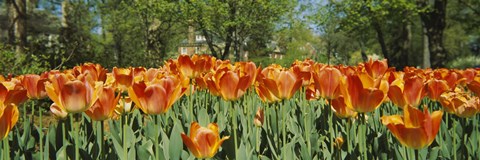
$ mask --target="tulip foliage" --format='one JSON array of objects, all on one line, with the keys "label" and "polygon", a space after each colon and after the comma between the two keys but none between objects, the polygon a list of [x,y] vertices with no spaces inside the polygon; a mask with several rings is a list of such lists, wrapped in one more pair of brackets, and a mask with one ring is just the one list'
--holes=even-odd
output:
[{"label": "tulip foliage", "polygon": [[70,69],[47,71],[39,75],[31,74],[4,77],[0,75],[0,117],[1,159],[185,159],[203,158],[225,159],[366,159],[480,159],[479,113],[480,109],[480,69],[420,69],[406,66],[401,72],[388,67],[387,60],[370,60],[355,66],[329,65],[307,60],[294,62],[289,68],[274,64],[259,66],[252,62],[232,62],[205,55],[182,56],[168,60],[159,68],[132,67],[107,69],[98,64],[87,63]]}]

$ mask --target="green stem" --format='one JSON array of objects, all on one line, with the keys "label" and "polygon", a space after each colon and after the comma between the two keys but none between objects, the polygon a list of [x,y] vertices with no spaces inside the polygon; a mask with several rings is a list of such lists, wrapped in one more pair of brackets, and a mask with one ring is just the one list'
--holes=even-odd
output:
[{"label": "green stem", "polygon": [[[473,121],[474,128],[474,132],[473,134],[475,135],[478,142],[477,148],[479,145],[480,147],[480,138],[477,136],[479,136],[478,131],[478,123],[477,119],[478,115],[475,115]],[[480,156],[476,151],[474,156]]]},{"label": "green stem", "polygon": [[330,136],[329,135],[330,139],[330,152],[333,153],[334,151],[334,142],[335,134],[333,130],[333,112],[331,108],[331,100],[329,100],[328,109],[329,113],[328,117],[328,121]]},{"label": "green stem", "polygon": [[351,118],[348,118],[347,120],[346,133],[347,131],[346,135],[347,149],[347,153],[350,153],[350,147],[351,149],[350,142],[351,141],[350,136],[351,122]]},{"label": "green stem", "polygon": [[235,156],[236,158],[234,159],[238,159],[237,156],[238,155],[237,152],[238,141],[237,140],[237,122],[236,115],[234,111],[235,111],[234,105],[234,101],[231,101],[231,113],[230,111],[233,125],[233,129],[232,131],[234,134],[234,140]]},{"label": "green stem", "polygon": [[155,145],[154,143],[155,147],[155,151],[156,155],[155,156],[157,160],[160,160],[161,159],[160,154],[159,140],[160,134],[159,127],[158,122],[159,124],[159,119],[158,115],[154,115],[154,119],[155,125],[154,124],[155,128],[155,131],[157,135],[155,137]]},{"label": "green stem", "polygon": [[[121,117],[123,117],[122,122],[122,140],[123,146],[122,144],[124,156],[122,157],[127,158],[128,156],[127,140],[126,137],[126,131],[128,119],[127,115],[125,113],[125,115]],[[159,143],[155,144],[158,145],[158,144]]]},{"label": "green stem", "polygon": [[[310,128],[311,130],[310,121],[311,123],[310,118],[311,112],[309,110],[310,108],[308,107],[310,106],[305,103],[306,99],[302,99],[302,101],[304,108],[304,112],[303,112],[305,117],[304,118],[305,131],[305,135],[307,143],[307,152],[310,157],[312,155],[311,148],[310,131],[311,133]],[[305,93],[305,89],[303,89],[304,91]]]},{"label": "green stem", "polygon": [[[39,117],[40,121],[39,125],[40,127],[39,137],[40,141],[40,159],[42,160],[44,159],[43,154],[43,126],[42,122],[43,124],[42,119],[43,119],[42,117],[43,113],[42,115],[42,109],[39,105]],[[31,104],[34,105],[34,103]]]},{"label": "green stem", "polygon": [[[63,144],[67,144],[66,135],[66,124],[65,126],[66,121],[62,120],[62,140]],[[67,156],[67,151],[65,147],[64,152],[64,156],[65,156],[64,158],[68,157]]]},{"label": "green stem", "polygon": [[[456,139],[457,134],[456,131],[457,123],[454,121],[452,121],[453,125],[452,137],[453,139],[453,160],[457,160],[457,154]],[[447,116],[449,116],[448,114]]]},{"label": "green stem", "polygon": [[260,142],[261,144],[260,135],[261,127],[255,127],[256,129],[256,142],[254,143],[256,143],[255,147],[256,145],[256,150],[257,154],[261,155],[259,154],[261,154],[260,151]]},{"label": "green stem", "polygon": [[80,159],[79,154],[79,139],[78,141],[79,137],[78,132],[80,131],[78,127],[79,124],[78,123],[74,121],[74,114],[70,114],[70,121],[73,129],[74,135],[73,140],[74,138],[75,145],[74,143],[75,151],[75,160],[79,160]]},{"label": "green stem", "polygon": [[282,153],[283,157],[283,159],[287,159],[286,156],[286,149],[288,149],[284,146],[286,146],[286,129],[287,123],[286,125],[287,114],[285,108],[286,110],[285,103],[286,100],[284,100],[283,99],[281,108],[282,110],[282,126],[283,124],[282,129],[282,141],[283,145],[282,147],[284,151],[284,153]]},{"label": "green stem", "polygon": [[409,159],[409,157],[407,157],[407,151],[406,147],[402,145],[403,149],[402,155],[405,160]]},{"label": "green stem", "polygon": [[418,149],[414,149],[415,154],[415,158],[416,160],[420,160],[419,155],[418,151],[419,153]]},{"label": "green stem", "polygon": [[193,105],[193,101],[192,97],[193,95],[193,91],[192,86],[194,85],[189,85],[190,93],[189,97],[188,95],[189,103],[190,119],[191,122],[195,121],[194,116]]},{"label": "green stem", "polygon": [[8,134],[7,137],[4,138],[3,141],[4,157],[6,160],[10,159],[10,153],[9,149]]},{"label": "green stem", "polygon": [[100,160],[104,160],[105,159],[104,152],[105,148],[104,145],[105,147],[104,140],[104,121],[102,121],[104,120],[100,121]]},{"label": "green stem", "polygon": [[362,122],[363,122],[362,126],[363,138],[362,136],[363,140],[363,152],[364,160],[368,160],[367,151],[368,150],[367,147],[367,129],[366,118],[365,114],[367,113],[363,113],[361,114],[362,116]]}]

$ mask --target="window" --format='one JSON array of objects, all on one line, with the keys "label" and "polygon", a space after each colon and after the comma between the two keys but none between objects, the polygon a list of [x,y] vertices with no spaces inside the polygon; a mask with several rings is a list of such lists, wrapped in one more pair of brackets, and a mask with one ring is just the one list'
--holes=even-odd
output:
[{"label": "window", "polygon": [[186,55],[187,53],[187,48],[186,47],[182,47],[181,49],[181,53],[182,55]]}]

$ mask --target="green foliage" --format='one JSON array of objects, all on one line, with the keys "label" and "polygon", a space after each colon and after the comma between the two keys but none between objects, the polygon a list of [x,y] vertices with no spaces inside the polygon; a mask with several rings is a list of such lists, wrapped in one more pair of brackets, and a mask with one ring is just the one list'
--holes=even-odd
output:
[{"label": "green foliage", "polygon": [[11,47],[5,46],[4,46],[0,44],[0,63],[0,73],[5,74],[10,74],[17,75],[30,73],[34,74],[38,74],[48,69],[48,68],[42,60],[42,58],[36,55],[31,54],[23,55],[17,55]]},{"label": "green foliage", "polygon": [[449,63],[448,66],[450,68],[456,68],[460,69],[471,68],[475,68],[480,67],[480,57],[476,56],[467,56],[465,57],[461,57],[457,58]]},{"label": "green foliage", "polygon": [[[251,89],[246,95],[233,102],[220,100],[221,98],[213,96],[207,91],[197,91],[190,97],[184,96],[164,115],[144,115],[138,109],[114,119],[99,122],[93,121],[84,114],[77,114],[66,120],[51,119],[48,126],[40,127],[38,123],[32,123],[34,119],[38,120],[39,110],[43,110],[44,117],[51,117],[50,113],[34,103],[21,105],[25,108],[32,108],[29,113],[22,113],[19,122],[7,137],[9,142],[10,156],[15,159],[40,159],[39,144],[41,140],[45,145],[43,158],[54,159],[76,158],[73,149],[75,145],[79,145],[81,159],[195,159],[182,142],[180,133],[188,134],[191,122],[197,121],[202,127],[215,121],[218,125],[220,137],[230,136],[229,140],[225,141],[213,159],[330,159],[334,158],[343,159],[357,159],[365,157],[369,159],[411,159],[415,158],[414,150],[403,147],[380,121],[382,115],[402,114],[402,110],[390,102],[384,103],[376,111],[366,114],[366,125],[362,123],[361,117],[350,119],[343,119],[337,118],[324,99],[308,101],[304,99],[305,92],[300,91],[291,99],[271,104],[263,103]],[[450,114],[444,113],[440,130],[434,142],[428,147],[418,150],[418,159],[441,159],[454,157],[455,152],[458,159],[479,159],[478,146],[480,141],[477,121],[480,115],[469,118],[460,118]],[[265,121],[261,127],[255,127],[253,120],[258,107],[265,109]],[[426,99],[422,103],[429,106],[430,112],[441,109],[440,104]],[[343,145],[338,148],[334,146],[336,137],[342,137],[344,141]],[[234,130],[238,135],[238,146],[234,148],[233,135]],[[239,124],[236,130],[232,127],[232,123]],[[190,117],[190,107],[194,113],[194,117]],[[105,147],[101,154],[100,150],[101,144]],[[78,129],[72,128],[73,125],[79,125]],[[236,121],[232,121],[232,115],[236,117]],[[103,139],[102,136],[102,130],[105,130]],[[100,123],[105,123],[103,129]],[[38,135],[43,130],[43,136]]]}]

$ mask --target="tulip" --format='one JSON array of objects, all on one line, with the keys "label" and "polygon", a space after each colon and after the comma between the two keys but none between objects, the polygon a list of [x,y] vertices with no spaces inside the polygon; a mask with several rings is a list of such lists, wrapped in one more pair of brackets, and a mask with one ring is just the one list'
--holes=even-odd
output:
[{"label": "tulip", "polygon": [[387,127],[402,145],[415,149],[421,149],[428,146],[432,143],[436,136],[439,130],[443,113],[442,111],[434,111],[431,115],[428,111],[426,107],[424,107],[424,111],[408,106],[403,109],[404,113],[404,116],[399,115],[385,116],[381,117],[382,123],[387,126]]},{"label": "tulip", "polygon": [[386,73],[388,69],[388,65],[387,60],[388,59],[378,60],[373,61],[371,58],[367,63],[364,63],[364,66],[366,71],[370,76],[374,78],[378,78],[382,76]]},{"label": "tulip", "polygon": [[295,60],[291,67],[295,74],[302,79],[302,84],[303,86],[307,86],[311,84],[312,78],[312,68],[314,68],[315,63],[314,61],[309,59],[304,59],[306,60],[302,61]]},{"label": "tulip", "polygon": [[208,72],[213,69],[216,59],[207,55],[198,55],[196,54],[191,57],[187,55],[180,55],[177,60],[177,64],[180,72],[185,76],[189,78],[194,78],[199,76],[200,74]]},{"label": "tulip", "polygon": [[210,92],[211,93],[216,96],[221,96],[225,100],[236,100],[245,94],[249,86],[253,82],[250,82],[250,76],[246,74],[240,74],[240,70],[230,70],[227,68],[223,68],[216,71],[215,74],[208,74],[205,76],[205,80]]},{"label": "tulip", "polygon": [[260,127],[263,125],[264,121],[264,113],[263,109],[262,109],[259,107],[256,113],[254,118],[254,122],[255,126]]},{"label": "tulip", "polygon": [[117,105],[116,104],[115,111],[113,117],[115,119],[116,119],[121,115],[125,113],[131,112],[132,110],[132,101],[130,97],[122,97],[124,98],[120,98]]},{"label": "tulip", "polygon": [[258,70],[255,64],[256,63],[250,62],[236,62],[234,65],[235,69],[239,71],[241,77],[247,75],[248,75],[247,86],[250,86],[254,84],[257,74],[261,71],[259,67]]},{"label": "tulip", "polygon": [[448,112],[456,115],[463,118],[473,117],[476,113],[480,112],[480,98],[475,96],[471,96],[470,93],[464,92],[457,90],[456,91],[452,91],[448,92],[445,93],[440,96],[439,101],[444,108],[446,112]]},{"label": "tulip", "polygon": [[355,75],[351,75],[347,77],[347,87],[342,87],[342,91],[345,96],[345,100],[352,104],[347,106],[353,110],[360,113],[364,113],[373,111],[380,106],[381,103],[383,102],[387,95],[389,86],[388,87],[388,82],[382,79],[374,79],[368,75],[362,72],[359,72]]},{"label": "tulip", "polygon": [[64,110],[69,113],[79,113],[84,111],[93,105],[97,100],[103,86],[103,82],[94,82],[90,76],[85,74],[79,75],[78,80],[71,75],[61,73],[63,74],[57,74],[52,76],[50,80],[52,82],[46,82],[45,87],[47,94],[51,100],[55,103],[55,107],[59,110]]},{"label": "tulip", "polygon": [[327,66],[317,72],[313,73],[314,85],[316,90],[318,90],[321,97],[328,99],[334,99],[340,95],[340,85],[344,85],[345,83],[345,78],[339,70],[335,68],[330,66]]},{"label": "tulip", "polygon": [[160,79],[156,79],[151,82],[136,82],[128,89],[128,93],[133,102],[145,113],[149,114],[156,115],[164,113],[185,93],[186,89],[181,84],[180,80],[174,76],[166,76]]},{"label": "tulip", "polygon": [[55,118],[60,119],[64,119],[68,116],[68,112],[62,107],[61,107],[58,105],[54,103],[52,103],[50,107],[50,111],[51,111]]},{"label": "tulip", "polygon": [[341,150],[342,144],[343,146],[344,141],[342,137],[339,137],[335,138],[335,141],[334,146],[339,150]]},{"label": "tulip", "polygon": [[263,101],[273,102],[278,101],[284,99],[290,99],[295,93],[302,85],[302,79],[296,76],[292,70],[286,70],[281,67],[277,65],[272,65],[262,70],[261,74],[259,74],[257,79],[258,83],[256,86],[256,89],[259,96]]},{"label": "tulip", "polygon": [[447,84],[445,80],[431,79],[427,82],[427,94],[430,99],[434,101],[437,101],[441,94],[449,90],[449,86]]},{"label": "tulip", "polygon": [[102,121],[112,117],[113,115],[120,96],[120,94],[115,95],[115,91],[114,88],[110,87],[103,87],[102,91],[99,96],[98,100],[88,109],[85,112],[92,120],[97,121]]},{"label": "tulip", "polygon": [[478,76],[474,78],[471,82],[467,84],[468,89],[475,93],[478,96],[480,96],[480,76]]},{"label": "tulip", "polygon": [[3,139],[8,136],[8,134],[17,122],[18,121],[19,113],[18,109],[16,104],[12,103],[5,106],[2,106],[2,109],[0,113],[0,138]]},{"label": "tulip", "polygon": [[417,76],[413,76],[413,77],[408,78],[404,81],[403,79],[398,79],[392,82],[392,83],[389,88],[388,95],[391,101],[399,107],[402,108],[406,105],[411,105],[409,106],[417,107],[426,93],[424,87],[424,83],[423,79]]},{"label": "tulip", "polygon": [[350,101],[345,101],[345,97],[341,96],[337,98],[332,100],[331,108],[334,112],[337,117],[342,118],[352,118],[357,116],[357,112],[349,108],[352,108],[350,103],[348,102]]},{"label": "tulip", "polygon": [[46,75],[42,77],[40,75],[30,74],[26,74],[28,75],[24,75],[22,79],[22,85],[26,88],[27,92],[27,96],[31,99],[41,99],[47,96],[45,89],[45,84],[44,84],[47,80],[47,79]]},{"label": "tulip", "polygon": [[120,68],[114,67],[112,73],[114,80],[114,86],[115,86],[121,90],[124,91],[128,89],[133,83],[134,77],[133,69],[131,68]]},{"label": "tulip", "polygon": [[5,108],[13,104],[13,105],[17,106],[26,101],[27,99],[27,92],[20,84],[19,80],[15,79],[12,79],[9,81],[0,82],[0,115]]},{"label": "tulip", "polygon": [[217,124],[213,123],[210,123],[207,128],[201,126],[196,122],[192,122],[190,129],[190,135],[188,136],[184,133],[181,134],[184,143],[190,151],[195,157],[200,159],[207,158],[212,158],[217,152],[222,143],[230,137],[228,136],[224,137],[221,139],[219,139],[219,133]]},{"label": "tulip", "polygon": [[72,70],[72,74],[76,77],[80,75],[87,74],[91,76],[94,82],[95,81],[105,81],[107,77],[106,75],[107,71],[107,70],[103,68],[100,64],[86,63],[82,64],[84,65],[79,66],[75,66]]}]

